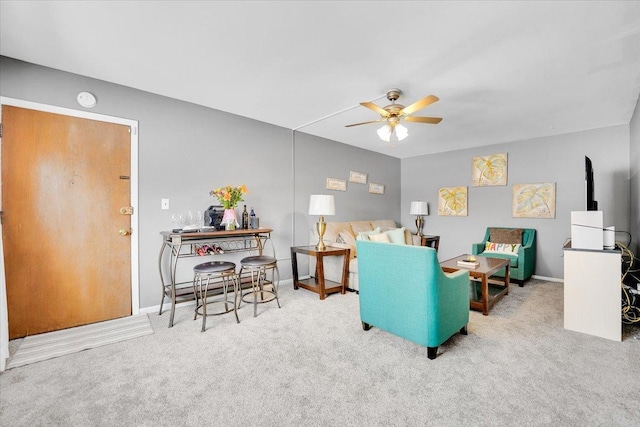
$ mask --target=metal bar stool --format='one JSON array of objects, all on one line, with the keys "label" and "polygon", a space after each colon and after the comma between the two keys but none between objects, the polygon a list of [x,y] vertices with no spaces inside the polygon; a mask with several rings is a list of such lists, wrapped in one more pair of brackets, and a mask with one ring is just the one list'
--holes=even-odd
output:
[{"label": "metal bar stool", "polygon": [[[234,311],[237,323],[239,323],[237,311],[237,299],[239,288],[237,277],[235,272],[236,266],[234,262],[220,261],[212,261],[196,265],[193,269],[194,273],[193,285],[196,302],[196,306],[194,312],[194,321],[199,314],[203,317],[202,326],[202,333],[206,328],[206,317],[228,313],[233,310]],[[221,279],[223,298],[207,302],[207,297],[212,279]],[[224,303],[224,311],[212,313],[207,313],[207,304],[220,303]],[[233,308],[229,308],[228,295],[229,282],[232,283],[234,294]]]},{"label": "metal bar stool", "polygon": [[[275,256],[269,256],[261,255],[245,257],[240,261],[241,267],[239,275],[240,283],[242,283],[242,276],[245,271],[251,274],[251,289],[241,295],[241,302],[253,303],[254,307],[254,317],[257,317],[257,304],[269,302],[275,299],[279,308],[281,307],[278,298],[279,272],[275,255],[275,250],[273,250]],[[267,281],[267,271],[271,270],[271,281]],[[264,284],[271,284],[271,290],[265,289]],[[252,302],[247,298],[253,296]],[[260,295],[260,301],[257,300]]]}]

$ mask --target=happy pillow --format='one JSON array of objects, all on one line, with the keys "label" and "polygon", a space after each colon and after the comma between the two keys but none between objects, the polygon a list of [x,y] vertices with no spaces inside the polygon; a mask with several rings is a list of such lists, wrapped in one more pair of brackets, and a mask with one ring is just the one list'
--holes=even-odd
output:
[{"label": "happy pillow", "polygon": [[486,242],[485,247],[484,253],[491,253],[513,255],[518,255],[518,252],[521,246],[520,244],[506,243],[500,243]]}]

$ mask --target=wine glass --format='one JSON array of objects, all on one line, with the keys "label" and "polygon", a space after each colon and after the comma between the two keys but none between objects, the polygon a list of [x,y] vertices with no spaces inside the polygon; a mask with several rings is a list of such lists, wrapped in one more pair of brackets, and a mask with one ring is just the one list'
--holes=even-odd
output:
[{"label": "wine glass", "polygon": [[196,213],[196,217],[198,227],[203,225],[203,213],[201,210],[197,210]]},{"label": "wine glass", "polygon": [[177,229],[180,228],[179,225],[179,218],[180,214],[174,212],[174,213],[171,214],[171,220],[173,224],[173,229]]}]

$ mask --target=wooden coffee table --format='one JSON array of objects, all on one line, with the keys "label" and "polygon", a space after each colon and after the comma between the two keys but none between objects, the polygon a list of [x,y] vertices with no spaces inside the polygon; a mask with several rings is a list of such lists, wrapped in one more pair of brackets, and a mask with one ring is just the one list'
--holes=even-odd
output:
[{"label": "wooden coffee table", "polygon": [[[443,271],[448,273],[460,270],[468,270],[472,279],[470,293],[470,308],[482,311],[482,315],[487,315],[490,308],[505,295],[509,294],[509,260],[505,259],[476,256],[479,266],[474,268],[459,266],[456,261],[466,259],[470,255],[462,255],[439,263]],[[504,280],[500,278],[495,279],[490,277],[503,268],[505,268],[505,273]]]}]

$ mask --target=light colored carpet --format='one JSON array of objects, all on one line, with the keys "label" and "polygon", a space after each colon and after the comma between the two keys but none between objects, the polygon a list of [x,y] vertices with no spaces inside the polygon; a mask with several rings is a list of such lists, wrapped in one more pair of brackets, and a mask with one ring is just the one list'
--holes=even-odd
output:
[{"label": "light colored carpet", "polygon": [[54,358],[135,338],[154,333],[147,314],[143,314],[56,331],[26,337],[13,345],[17,346],[7,365],[7,369],[13,368]]},{"label": "light colored carpet", "polygon": [[360,326],[358,294],[332,294],[321,302],[317,295],[302,289],[294,291],[291,284],[281,286],[281,309],[274,303],[259,305],[256,319],[251,306],[244,303],[239,311],[240,325],[231,314],[208,318],[206,332],[200,333],[201,320],[193,321],[193,306],[177,308],[174,328],[168,328],[169,313],[149,315],[155,334],[8,370],[0,376],[0,426],[181,426],[185,425],[230,426],[555,426],[635,426],[640,418],[640,381],[640,327],[628,329],[621,343],[563,329],[563,284],[532,280],[523,288],[516,287],[485,316],[471,311],[467,337],[457,334],[440,348],[437,360],[427,359],[427,349],[375,328],[365,332]]}]

